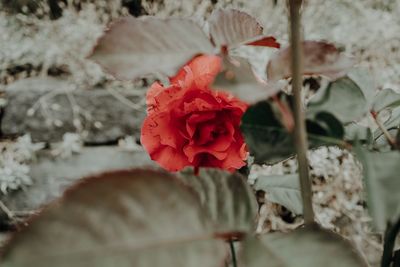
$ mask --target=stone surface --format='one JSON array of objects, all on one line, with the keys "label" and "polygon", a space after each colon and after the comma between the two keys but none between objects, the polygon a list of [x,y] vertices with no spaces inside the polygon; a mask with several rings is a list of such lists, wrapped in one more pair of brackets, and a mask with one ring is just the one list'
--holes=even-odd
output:
[{"label": "stone surface", "polygon": [[[7,195],[0,196],[4,204],[12,211],[34,211],[58,197],[64,192],[64,190],[82,178],[107,171],[122,169],[128,169],[138,167],[147,167],[156,168],[155,162],[151,161],[147,153],[143,151],[126,152],[115,146],[99,146],[95,147],[87,147],[82,150],[80,154],[76,154],[66,159],[59,158],[55,159],[46,151],[40,153],[37,161],[29,167],[31,168],[30,174],[34,184],[22,190],[11,192]],[[9,221],[7,216],[0,210],[0,225],[7,225]]]},{"label": "stone surface", "polygon": [[127,135],[139,136],[141,125],[145,115],[145,106],[136,103],[142,102],[143,96],[137,92],[121,91],[117,92],[113,89],[91,89],[85,90],[72,88],[68,82],[52,78],[32,78],[15,82],[6,88],[6,96],[7,104],[4,110],[1,122],[1,133],[6,136],[15,136],[30,133],[34,142],[56,142],[62,140],[63,133],[70,132],[81,132],[84,142],[91,144],[103,144],[115,142],[120,138]]}]

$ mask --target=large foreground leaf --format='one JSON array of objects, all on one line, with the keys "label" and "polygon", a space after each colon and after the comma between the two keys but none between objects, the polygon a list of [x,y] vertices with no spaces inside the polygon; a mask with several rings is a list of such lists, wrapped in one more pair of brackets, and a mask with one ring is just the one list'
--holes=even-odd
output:
[{"label": "large foreground leaf", "polygon": [[[303,71],[305,75],[315,74],[324,75],[333,78],[337,78],[344,75],[349,68],[353,65],[353,61],[349,58],[345,56],[333,45],[328,43],[317,41],[304,41],[303,45],[304,67]],[[270,60],[266,69],[268,80],[273,82],[282,79],[287,78],[291,76],[291,66],[290,62],[291,54],[291,47],[286,47],[275,54]]]},{"label": "large foreground leaf", "polygon": [[282,205],[291,211],[296,214],[302,214],[303,210],[302,204],[300,187],[298,174],[290,174],[286,175],[264,175],[258,176],[254,186],[255,189],[265,191],[267,194],[266,198],[272,202]]},{"label": "large foreground leaf", "polygon": [[[295,152],[293,135],[283,126],[277,116],[275,104],[271,101],[262,101],[248,108],[242,118],[241,129],[250,152],[255,158],[256,163],[263,163],[272,164],[293,156]],[[309,148],[315,148],[324,145],[337,145],[342,143],[344,132],[343,127],[339,121],[330,113],[321,112],[317,114],[313,118],[306,120],[309,144]]]},{"label": "large foreground leaf", "polygon": [[369,111],[366,99],[363,92],[356,83],[347,77],[345,77],[332,82],[326,87],[317,92],[317,94],[312,98],[308,104],[308,108],[307,112],[308,116],[315,114],[322,111],[331,113],[337,117],[342,123],[348,123],[360,118]]},{"label": "large foreground leaf", "polygon": [[77,267],[84,266],[108,267],[113,266],[200,266],[220,266],[225,256],[224,241],[213,239],[212,226],[194,194],[177,179],[159,172],[142,170],[135,170],[128,172],[117,172],[87,179],[79,185],[67,192],[63,199],[47,208],[29,223],[28,227],[17,233],[4,249],[1,266],[39,266],[44,267],[73,266]]},{"label": "large foreground leaf", "polygon": [[377,153],[379,152],[371,152],[364,148],[360,147],[356,147],[356,155],[362,164],[368,199],[368,207],[377,229],[383,231],[386,227],[388,222],[393,223],[400,218],[400,181],[399,177],[400,169],[400,152],[396,151]]},{"label": "large foreground leaf", "polygon": [[[363,267],[367,266],[365,260],[360,257],[352,246],[339,235],[327,230],[323,229],[317,225],[311,225],[304,228],[298,229],[290,233],[276,233],[260,236],[260,240],[265,249],[260,249],[260,244],[257,244],[257,241],[252,241],[252,246],[248,245],[244,247],[243,256],[245,260],[244,266],[249,267],[260,267],[269,266],[263,261],[258,260],[259,257],[266,257],[263,255],[274,255],[271,267],[338,267]],[[247,255],[253,255],[249,258]],[[258,251],[259,255],[256,255]]]},{"label": "large foreground leaf", "polygon": [[144,17],[140,18],[126,17],[111,25],[110,29],[100,38],[90,58],[101,64],[109,73],[114,74],[116,78],[129,80],[137,78],[144,75],[155,73],[161,73],[170,76],[174,75],[178,69],[196,55],[203,53],[213,53],[213,46],[200,27],[193,21],[186,19],[160,19],[152,17]]},{"label": "large foreground leaf", "polygon": [[263,31],[263,28],[259,22],[253,17],[245,12],[234,9],[219,9],[213,12],[209,20],[210,28],[210,34],[214,44],[218,47],[228,46],[229,47],[238,45],[243,43],[258,36],[262,35]]},{"label": "large foreground leaf", "polygon": [[215,225],[218,232],[223,233],[231,232],[235,233],[252,232],[255,226],[255,220],[257,212],[257,203],[254,192],[249,186],[246,181],[241,175],[234,173],[229,173],[221,170],[208,168],[202,168],[197,176],[191,169],[181,172],[182,180],[194,189],[198,195],[202,204],[208,212]]}]

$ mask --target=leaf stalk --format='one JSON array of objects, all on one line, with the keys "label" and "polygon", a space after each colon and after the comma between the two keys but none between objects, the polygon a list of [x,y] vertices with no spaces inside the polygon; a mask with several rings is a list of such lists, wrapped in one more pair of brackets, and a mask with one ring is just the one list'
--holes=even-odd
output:
[{"label": "leaf stalk", "polygon": [[311,181],[309,175],[309,166],[307,156],[307,152],[308,148],[305,121],[301,90],[302,92],[303,55],[301,29],[301,16],[300,11],[302,3],[302,0],[289,0],[290,22],[291,63],[292,77],[292,87],[294,98],[294,116],[295,122],[294,137],[298,163],[300,183],[302,196],[304,221],[306,225],[314,224],[314,213],[312,205],[312,196]]}]

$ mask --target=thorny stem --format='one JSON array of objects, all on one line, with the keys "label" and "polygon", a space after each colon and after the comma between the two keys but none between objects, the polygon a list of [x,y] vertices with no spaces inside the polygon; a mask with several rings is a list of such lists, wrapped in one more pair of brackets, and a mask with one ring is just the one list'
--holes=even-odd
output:
[{"label": "thorny stem", "polygon": [[381,267],[390,267],[393,260],[393,250],[394,248],[397,235],[400,233],[400,218],[394,225],[390,224],[388,224],[385,232],[384,239],[384,248],[381,263]]},{"label": "thorny stem", "polygon": [[380,129],[383,133],[389,144],[392,148],[396,148],[397,146],[395,139],[394,139],[382,123],[377,116],[377,113],[372,111],[370,113],[375,122]]},{"label": "thorny stem", "polygon": [[0,202],[0,209],[6,214],[9,219],[14,220],[15,220],[15,217],[13,212],[1,201]]},{"label": "thorny stem", "polygon": [[237,267],[237,262],[235,249],[234,245],[234,241],[232,240],[233,239],[229,240],[230,247],[232,260],[233,267]]},{"label": "thorny stem", "polygon": [[314,223],[314,213],[312,205],[312,198],[311,181],[309,177],[309,167],[307,157],[307,148],[308,148],[304,114],[301,94],[302,84],[303,53],[301,39],[302,39],[301,35],[300,10],[302,4],[302,0],[289,0],[290,20],[290,32],[291,54],[292,82],[292,87],[294,98],[294,109],[295,129],[294,133],[298,164],[302,199],[304,220],[306,225]]}]

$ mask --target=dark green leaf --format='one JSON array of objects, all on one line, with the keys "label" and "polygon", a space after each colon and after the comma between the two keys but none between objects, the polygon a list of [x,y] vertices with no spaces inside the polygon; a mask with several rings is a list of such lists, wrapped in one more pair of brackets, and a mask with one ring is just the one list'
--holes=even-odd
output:
[{"label": "dark green leaf", "polygon": [[[269,266],[264,262],[259,261],[255,253],[259,252],[262,258],[262,250],[267,256],[271,254],[275,256],[273,260],[274,266],[291,267],[338,267],[365,267],[367,264],[347,241],[339,235],[327,230],[323,229],[317,225],[311,225],[294,231],[290,233],[278,233],[268,234],[260,236],[260,240],[264,246],[264,251],[255,243],[254,248],[246,249],[246,246],[243,253],[246,259],[245,266],[250,267]],[[252,257],[246,257],[250,252],[255,256]]]},{"label": "dark green leaf", "polygon": [[263,162],[274,163],[283,160],[289,157],[294,153],[292,136],[287,131],[281,124],[275,116],[271,102],[262,101],[248,108],[242,118],[241,129],[250,152],[255,158],[255,163],[265,163]]},{"label": "dark green leaf", "polygon": [[396,219],[400,217],[400,181],[399,177],[400,169],[400,151],[378,152],[371,152],[364,148],[357,146],[355,149],[356,155],[362,164],[368,199],[368,205],[371,216],[372,215],[376,228],[383,231],[385,229],[388,222],[393,223]]},{"label": "dark green leaf", "polygon": [[107,267],[112,266],[199,266],[220,266],[226,255],[224,241],[214,239],[213,227],[195,195],[177,179],[164,173],[145,170],[133,170],[131,171],[110,173],[87,179],[74,188],[69,190],[60,201],[52,204],[31,221],[27,227],[16,233],[11,241],[3,249],[2,266],[18,267],[33,266],[47,267],[72,266],[78,267],[85,266]]},{"label": "dark green leaf", "polygon": [[332,114],[343,123],[348,123],[360,118],[369,111],[366,99],[362,91],[354,81],[347,77],[345,77],[332,82],[326,88],[321,88],[308,104],[307,116],[313,116],[320,112],[328,112]]},{"label": "dark green leaf", "polygon": [[396,143],[398,148],[400,149],[400,129],[397,130],[396,139]]},{"label": "dark green leaf", "polygon": [[[266,163],[270,164],[275,163],[293,156],[295,152],[293,142],[293,136],[287,129],[283,127],[278,117],[275,104],[271,101],[263,101],[249,107],[242,118],[241,129],[250,152],[255,158],[255,163]],[[321,112],[314,115],[312,119],[308,119],[306,123],[310,148],[315,148],[324,145],[335,145],[342,144],[344,132],[343,127],[339,121],[331,114],[325,112]],[[288,102],[290,102],[290,97],[288,96]]]},{"label": "dark green leaf", "polygon": [[302,204],[300,186],[299,182],[299,178],[297,174],[290,174],[286,175],[280,175],[258,176],[254,186],[255,190],[264,190],[267,194],[266,196],[269,201],[282,205],[291,211],[295,214],[302,214],[303,211]]},{"label": "dark green leaf", "polygon": [[183,181],[194,189],[198,195],[201,203],[209,213],[210,217],[214,223],[218,232],[253,232],[255,225],[255,219],[257,212],[257,204],[253,190],[249,186],[244,178],[240,175],[236,173],[229,173],[221,170],[208,168],[201,168],[198,175],[194,175],[192,169],[185,170],[179,174]]}]

